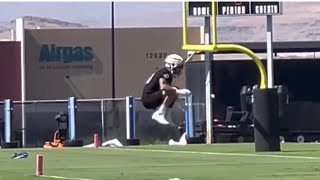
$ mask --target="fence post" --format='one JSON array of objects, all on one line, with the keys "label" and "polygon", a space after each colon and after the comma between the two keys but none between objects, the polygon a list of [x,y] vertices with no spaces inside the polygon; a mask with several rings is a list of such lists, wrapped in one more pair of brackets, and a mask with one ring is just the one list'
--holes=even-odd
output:
[{"label": "fence post", "polygon": [[187,96],[186,95],[185,102],[186,109],[185,114],[185,126],[187,137],[191,138],[194,137],[194,128],[193,111],[193,103],[192,94],[191,94]]},{"label": "fence post", "polygon": [[12,142],[11,141],[11,129],[12,125],[11,124],[13,116],[13,104],[12,100],[8,99],[5,100],[4,109],[4,137],[5,135],[4,139],[6,143]]},{"label": "fence post", "polygon": [[105,118],[104,114],[105,106],[104,100],[101,100],[100,102],[101,118],[101,123],[102,129],[101,133],[102,133],[101,139],[102,143],[106,141],[105,135],[106,137],[105,126]]},{"label": "fence post", "polygon": [[127,139],[134,139],[135,137],[135,98],[134,98],[131,96],[127,96],[126,99],[126,135]]},{"label": "fence post", "polygon": [[68,100],[68,122],[69,120],[68,124],[69,130],[68,136],[69,134],[69,140],[75,140],[76,138],[76,116],[77,112],[76,114],[77,108],[77,99],[74,97],[69,97]]}]

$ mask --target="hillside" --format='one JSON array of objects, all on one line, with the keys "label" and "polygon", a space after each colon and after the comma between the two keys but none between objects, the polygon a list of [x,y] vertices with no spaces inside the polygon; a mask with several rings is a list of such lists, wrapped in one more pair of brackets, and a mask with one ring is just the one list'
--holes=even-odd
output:
[{"label": "hillside", "polygon": [[[44,17],[24,16],[24,17],[26,28],[31,29],[35,29],[38,27],[40,27],[44,29],[53,28],[53,29],[58,28],[85,28],[89,27],[89,26],[81,24],[82,23],[75,23],[63,21],[55,19],[52,19]],[[4,22],[0,23],[0,39],[10,39],[11,35],[10,31],[11,29],[15,29],[15,22],[13,19],[10,23]]]},{"label": "hillside", "polygon": [[[310,2],[306,3],[300,2],[284,2],[284,14],[279,16],[274,16],[273,20],[274,26],[274,41],[311,41],[320,39],[320,12],[320,2]],[[266,16],[248,16],[246,17],[219,17],[218,20],[219,27],[218,28],[219,41],[230,42],[243,42],[266,41]],[[172,10],[162,10],[151,16],[135,17],[135,15],[118,18],[116,22],[116,27],[148,27],[181,26],[181,8],[175,11],[171,9]],[[96,24],[91,24],[86,20],[80,21],[77,23],[42,17],[25,16],[27,28],[36,28],[38,25],[42,28],[75,28],[98,27],[102,27],[102,25]],[[9,22],[0,22],[0,39],[6,38],[10,39],[10,30],[14,25],[14,21]],[[195,26],[203,25],[203,19],[199,18],[189,19],[190,25]],[[106,17],[106,21],[110,20]]]}]

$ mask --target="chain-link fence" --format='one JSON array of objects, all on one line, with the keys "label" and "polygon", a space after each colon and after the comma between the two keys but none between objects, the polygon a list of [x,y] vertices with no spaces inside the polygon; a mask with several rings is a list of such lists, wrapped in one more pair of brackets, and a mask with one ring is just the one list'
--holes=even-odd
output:
[{"label": "chain-link fence", "polygon": [[[55,133],[58,128],[58,123],[54,117],[60,113],[68,113],[68,100],[49,100],[47,101],[37,101],[13,102],[13,115],[11,125],[11,140],[17,140],[20,144],[20,146],[25,145],[24,147],[43,147],[46,141],[52,141]],[[102,142],[115,138],[122,139],[126,138],[126,98],[121,98],[117,99],[97,99],[93,100],[77,99],[77,110],[75,122],[76,124],[76,139],[82,139],[85,145],[93,143],[93,138],[94,134],[98,134]],[[178,126],[169,125],[165,126],[158,123],[151,118],[153,110],[149,110],[143,107],[140,99],[135,99],[135,132],[136,138],[140,139],[141,144],[148,144],[167,143],[171,139],[179,139],[180,133]],[[185,106],[184,99],[178,99],[174,106],[172,114],[173,120],[176,125],[181,125],[185,118]],[[1,131],[1,139],[4,140],[4,125],[3,121],[4,113],[4,103],[0,102]]]}]

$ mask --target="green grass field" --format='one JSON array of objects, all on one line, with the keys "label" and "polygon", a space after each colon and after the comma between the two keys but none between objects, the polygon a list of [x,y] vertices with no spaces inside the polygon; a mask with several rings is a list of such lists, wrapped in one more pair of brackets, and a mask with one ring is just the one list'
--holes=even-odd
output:
[{"label": "green grass field", "polygon": [[105,148],[93,149],[89,148],[69,149],[28,149],[24,150],[30,154],[29,158],[14,160],[10,159],[14,152],[17,152],[21,150],[0,150],[0,180],[7,180],[53,179],[53,177],[35,177],[36,155],[41,153],[45,158],[45,170],[44,172],[46,176],[60,176],[60,179],[81,180],[166,180],[174,178],[178,178],[182,180],[277,180],[320,180],[320,144],[282,144],[282,151],[270,153],[254,153],[254,144],[213,144],[211,145],[198,145],[176,146],[159,145],[119,148]]}]

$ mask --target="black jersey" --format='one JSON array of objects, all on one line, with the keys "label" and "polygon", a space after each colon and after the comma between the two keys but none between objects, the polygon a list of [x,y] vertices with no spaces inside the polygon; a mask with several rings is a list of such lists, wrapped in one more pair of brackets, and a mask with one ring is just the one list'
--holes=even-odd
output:
[{"label": "black jersey", "polygon": [[160,90],[159,80],[160,78],[164,78],[167,82],[171,84],[173,79],[171,72],[166,68],[162,68],[151,75],[147,81],[146,80],[145,86],[143,90],[143,94],[150,94]]}]

